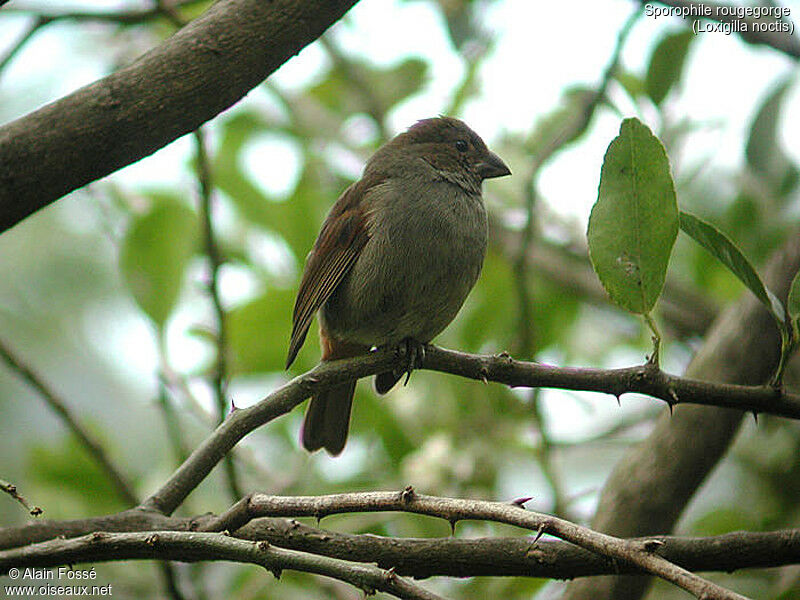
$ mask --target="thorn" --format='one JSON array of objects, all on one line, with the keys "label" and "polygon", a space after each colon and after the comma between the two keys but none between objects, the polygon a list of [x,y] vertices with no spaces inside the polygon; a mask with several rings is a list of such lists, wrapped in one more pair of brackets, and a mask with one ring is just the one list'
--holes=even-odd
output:
[{"label": "thorn", "polygon": [[281,569],[276,567],[271,569],[270,570],[275,578],[279,580],[280,580],[282,574],[282,570]]},{"label": "thorn", "polygon": [[663,541],[658,539],[649,539],[642,542],[643,549],[647,552],[654,552],[666,544]]},{"label": "thorn", "polygon": [[256,543],[257,548],[258,550],[263,552],[267,551],[270,547],[270,546],[269,542],[262,540]]},{"label": "thorn", "polygon": [[537,543],[545,532],[545,525],[546,524],[542,523],[538,526],[537,532],[532,544],[533,545],[537,544]]},{"label": "thorn", "polygon": [[621,407],[621,394],[614,394],[619,407]]},{"label": "thorn", "polygon": [[667,403],[669,408],[670,416],[671,418],[673,415],[673,403],[668,401]]},{"label": "thorn", "polygon": [[680,401],[678,396],[676,392],[672,387],[668,387],[668,392],[673,401],[672,403],[677,405]]},{"label": "thorn", "polygon": [[751,413],[754,419],[755,424],[758,425],[758,415],[757,411],[753,410]]},{"label": "thorn", "polygon": [[233,400],[234,399],[231,399],[229,405],[230,403],[228,414],[228,416],[232,415],[232,414],[238,410],[240,410],[236,406]]},{"label": "thorn", "polygon": [[456,531],[456,527],[458,520],[458,519],[453,518],[449,519],[449,520],[451,531],[451,536],[455,536]]},{"label": "thorn", "polygon": [[480,370],[480,379],[484,384],[488,384],[488,369],[486,366],[482,366]]},{"label": "thorn", "polygon": [[534,497],[521,497],[513,500],[512,500],[511,504],[525,509],[524,504],[529,501]]},{"label": "thorn", "polygon": [[416,493],[412,485],[408,485],[401,493],[401,499],[404,503],[408,503],[413,500]]},{"label": "thorn", "polygon": [[145,539],[145,543],[149,546],[155,546],[159,540],[159,538],[158,534],[151,534]]},{"label": "thorn", "polygon": [[309,392],[313,392],[314,389],[319,381],[317,377],[310,375],[306,375],[300,380],[300,385],[304,391]]}]

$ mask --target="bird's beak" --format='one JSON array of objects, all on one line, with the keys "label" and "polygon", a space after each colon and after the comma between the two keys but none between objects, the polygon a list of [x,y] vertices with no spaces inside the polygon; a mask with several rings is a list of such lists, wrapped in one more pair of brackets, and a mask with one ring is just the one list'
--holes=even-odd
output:
[{"label": "bird's beak", "polygon": [[500,177],[510,175],[511,171],[501,158],[496,154],[490,151],[489,151],[482,160],[476,164],[476,170],[482,179],[486,179]]}]

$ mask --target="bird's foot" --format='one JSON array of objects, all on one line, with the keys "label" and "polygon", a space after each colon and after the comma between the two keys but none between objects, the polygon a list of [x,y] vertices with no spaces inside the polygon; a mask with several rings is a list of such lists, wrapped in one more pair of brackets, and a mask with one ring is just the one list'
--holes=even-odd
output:
[{"label": "bird's foot", "polygon": [[403,385],[407,385],[410,378],[411,374],[416,368],[420,367],[425,357],[425,344],[409,337],[404,339],[400,344],[400,348],[405,352],[406,362],[405,368],[406,378]]}]

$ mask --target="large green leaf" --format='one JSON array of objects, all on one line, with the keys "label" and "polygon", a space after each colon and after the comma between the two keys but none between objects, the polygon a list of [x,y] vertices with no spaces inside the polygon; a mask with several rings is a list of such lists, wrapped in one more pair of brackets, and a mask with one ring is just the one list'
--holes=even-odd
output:
[{"label": "large green leaf", "polygon": [[645,79],[645,90],[647,94],[655,104],[660,105],[674,85],[680,80],[688,51],[695,33],[690,29],[686,29],[679,32],[666,35],[657,45],[651,56]]},{"label": "large green leaf", "polygon": [[162,328],[173,309],[181,290],[186,267],[197,246],[198,236],[198,219],[192,210],[174,198],[161,196],[154,198],[149,211],[134,218],[123,241],[120,258],[120,266],[125,280],[136,302],[158,327]]},{"label": "large green leaf", "polygon": [[767,289],[753,266],[729,238],[710,224],[689,213],[681,211],[680,216],[680,228],[708,251],[721,262],[749,289],[753,292],[756,296],[774,316],[779,325],[783,328],[786,321],[782,303]]},{"label": "large green leaf", "polygon": [[662,290],[670,255],[678,232],[678,211],[674,186],[666,153],[661,143],[644,124],[633,117],[622,122],[619,136],[612,141],[605,156],[602,168],[598,199],[591,212],[587,234],[591,261],[604,287],[614,301],[631,312],[646,314],[652,309]]}]

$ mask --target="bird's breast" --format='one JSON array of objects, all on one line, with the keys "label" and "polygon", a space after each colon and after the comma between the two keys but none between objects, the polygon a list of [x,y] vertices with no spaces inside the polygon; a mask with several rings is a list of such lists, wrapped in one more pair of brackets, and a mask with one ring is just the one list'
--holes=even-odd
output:
[{"label": "bird's breast", "polygon": [[323,324],[336,335],[350,341],[373,345],[396,343],[407,337],[427,343],[452,321],[478,278],[486,251],[487,239],[487,216],[480,196],[466,193],[456,186],[444,183],[423,185],[426,192],[422,194],[397,186],[386,186],[383,199],[372,200],[370,238],[350,272],[322,309]]}]

